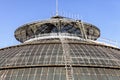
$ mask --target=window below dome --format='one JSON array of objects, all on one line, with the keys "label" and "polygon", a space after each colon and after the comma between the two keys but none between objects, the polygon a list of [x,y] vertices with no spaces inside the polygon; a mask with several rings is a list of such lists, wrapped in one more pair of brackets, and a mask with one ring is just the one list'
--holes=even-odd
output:
[{"label": "window below dome", "polygon": [[44,24],[39,27],[38,28],[36,32],[35,31],[35,35],[43,34],[48,33],[58,33],[59,32],[64,33],[77,34],[79,34],[77,35],[81,34],[80,29],[73,26],[69,24],[65,25],[66,26],[62,25],[60,30],[54,25],[50,23],[45,23],[47,24]]},{"label": "window below dome", "polygon": [[34,33],[37,35],[47,33],[49,33],[54,32],[52,33],[58,32],[58,28],[57,30],[56,26],[52,25],[54,24],[47,23],[42,25],[37,29],[38,30]]},{"label": "window below dome", "polygon": [[78,34],[78,35],[81,34],[80,29],[68,24],[69,25],[61,26],[61,32],[64,33],[65,33]]}]

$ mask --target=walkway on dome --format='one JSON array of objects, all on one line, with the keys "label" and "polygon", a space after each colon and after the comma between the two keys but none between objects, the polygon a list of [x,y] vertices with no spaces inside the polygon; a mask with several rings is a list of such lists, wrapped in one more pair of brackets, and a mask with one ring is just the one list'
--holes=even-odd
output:
[{"label": "walkway on dome", "polygon": [[47,33],[45,34],[41,34],[33,36],[30,40],[30,38],[23,43],[25,43],[39,40],[52,39],[57,39],[64,38],[68,39],[77,40],[91,42],[100,44],[113,47],[118,48],[119,48],[119,45],[117,41],[109,40],[111,39],[102,38],[98,38],[96,41],[94,40],[95,38],[96,37],[86,36],[90,38],[89,39],[85,39],[84,40],[83,35],[74,34],[66,33]]}]

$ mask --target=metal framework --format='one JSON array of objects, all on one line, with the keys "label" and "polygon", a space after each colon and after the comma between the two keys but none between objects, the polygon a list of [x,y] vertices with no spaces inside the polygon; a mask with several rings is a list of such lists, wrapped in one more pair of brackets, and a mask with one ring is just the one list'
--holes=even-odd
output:
[{"label": "metal framework", "polygon": [[[0,74],[1,76],[6,74],[5,79],[8,78],[10,79],[8,80],[14,80],[12,79],[18,80],[20,76],[20,80],[24,80],[24,76],[25,77],[27,76],[23,73],[29,74],[27,78],[33,77],[38,80],[42,79],[49,80],[53,80],[53,78],[61,80],[61,78],[65,78],[63,80],[72,80],[77,80],[76,77],[80,77],[78,78],[82,79],[82,75],[85,76],[87,76],[89,72],[90,74],[88,75],[93,76],[89,78],[92,79],[98,79],[94,77],[98,76],[96,75],[101,76],[102,74],[102,77],[106,76],[114,75],[116,78],[120,76],[119,74],[120,66],[119,54],[119,50],[113,49],[111,48],[113,47],[108,47],[97,45],[96,46],[93,44],[89,45],[85,43],[83,44],[79,43],[71,43],[70,40],[62,38],[60,41],[60,43],[49,43],[44,42],[44,45],[41,41],[42,44],[28,44],[21,45],[17,47],[12,47],[7,49],[7,48],[3,50],[0,50],[0,56],[2,56],[0,59]],[[9,66],[8,63],[8,62],[5,61],[8,61],[12,63]],[[111,71],[112,73],[107,72],[107,71]],[[19,54],[21,54],[19,56],[15,56]],[[103,71],[98,73],[97,71]],[[55,77],[59,75],[61,77]],[[42,78],[42,76],[45,76],[45,78]],[[92,73],[91,72],[91,71],[96,71]],[[8,71],[8,73],[7,73],[4,71]],[[49,79],[50,75],[52,75],[51,78],[50,77]],[[76,42],[75,39],[74,42]],[[39,76],[39,78],[36,77]],[[15,61],[12,60],[14,59]],[[67,73],[72,73],[70,74]],[[77,75],[75,76],[72,75]],[[61,41],[62,39],[62,43]],[[21,72],[21,76],[20,74]]]},{"label": "metal framework", "polygon": [[[51,19],[44,21],[42,21],[38,22],[25,25],[24,25],[16,30],[15,32],[15,36],[17,40],[23,43],[24,42],[29,39],[39,35],[40,34],[46,34],[53,33],[57,33],[61,32],[62,33],[66,33],[73,34],[82,35],[82,38],[87,39],[97,40],[98,37],[100,37],[100,30],[95,26],[94,25],[79,21],[70,19],[68,18],[63,17],[59,16],[54,16],[56,17],[52,17]],[[92,33],[89,32],[92,30]],[[91,36],[90,38],[87,36]]]},{"label": "metal framework", "polygon": [[[108,44],[101,42],[97,41],[97,40],[100,36],[100,30],[96,27],[94,25],[83,22],[79,20],[75,20],[67,18],[60,16],[57,15],[48,20],[41,21],[28,24],[22,26],[15,31],[15,36],[18,41],[22,42],[22,44],[5,48],[1,49],[0,50],[0,80],[119,80],[120,78],[120,50],[118,47]],[[57,13],[57,1],[59,0],[56,0],[56,15]]]}]

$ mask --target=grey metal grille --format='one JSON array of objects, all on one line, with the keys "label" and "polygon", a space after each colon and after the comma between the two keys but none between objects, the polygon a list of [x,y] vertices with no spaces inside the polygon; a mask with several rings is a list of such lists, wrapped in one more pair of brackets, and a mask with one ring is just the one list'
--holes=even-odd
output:
[{"label": "grey metal grille", "polygon": [[[19,69],[14,69],[8,70],[7,74],[6,72],[6,77],[2,80],[66,80],[66,75],[65,75],[66,73],[64,68],[62,67],[49,67],[45,68],[45,67],[43,68],[35,68]],[[73,72],[74,78],[74,80],[119,80],[120,78],[120,70],[105,69],[97,68],[81,68],[75,67],[74,70],[74,74]],[[0,75],[1,75],[6,71],[0,71]]]},{"label": "grey metal grille", "polygon": [[[63,48],[61,43],[47,43],[43,42],[45,43],[29,44],[25,44],[17,47],[12,47],[0,50],[0,57],[1,55],[0,62],[0,78],[4,80],[66,80],[66,76],[65,61],[62,47]],[[98,45],[96,46],[91,44],[91,45],[80,43],[68,43],[69,45],[69,50],[72,61],[71,64],[73,69],[73,73],[72,73],[74,80],[119,80],[120,78],[120,51],[116,49],[113,49],[111,48]]]}]

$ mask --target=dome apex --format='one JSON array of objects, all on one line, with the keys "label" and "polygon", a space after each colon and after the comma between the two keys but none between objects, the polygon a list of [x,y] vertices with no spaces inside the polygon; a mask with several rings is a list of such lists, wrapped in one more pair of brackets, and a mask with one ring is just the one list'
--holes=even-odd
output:
[{"label": "dome apex", "polygon": [[50,18],[59,18],[57,19],[61,18],[65,18],[65,17],[58,15],[54,16]]},{"label": "dome apex", "polygon": [[76,20],[69,18],[57,15],[58,16],[54,16],[47,20],[43,20],[38,22],[34,22],[29,24],[26,24],[18,28],[15,32],[15,36],[18,41],[23,42],[27,41],[28,40],[36,37],[36,36],[38,37],[39,35],[55,33],[55,34],[58,33],[66,33],[72,35],[76,35],[76,36],[81,38],[84,39],[97,40],[98,37],[100,37],[100,30],[95,26],[91,24],[84,22],[83,22],[80,20]]}]

